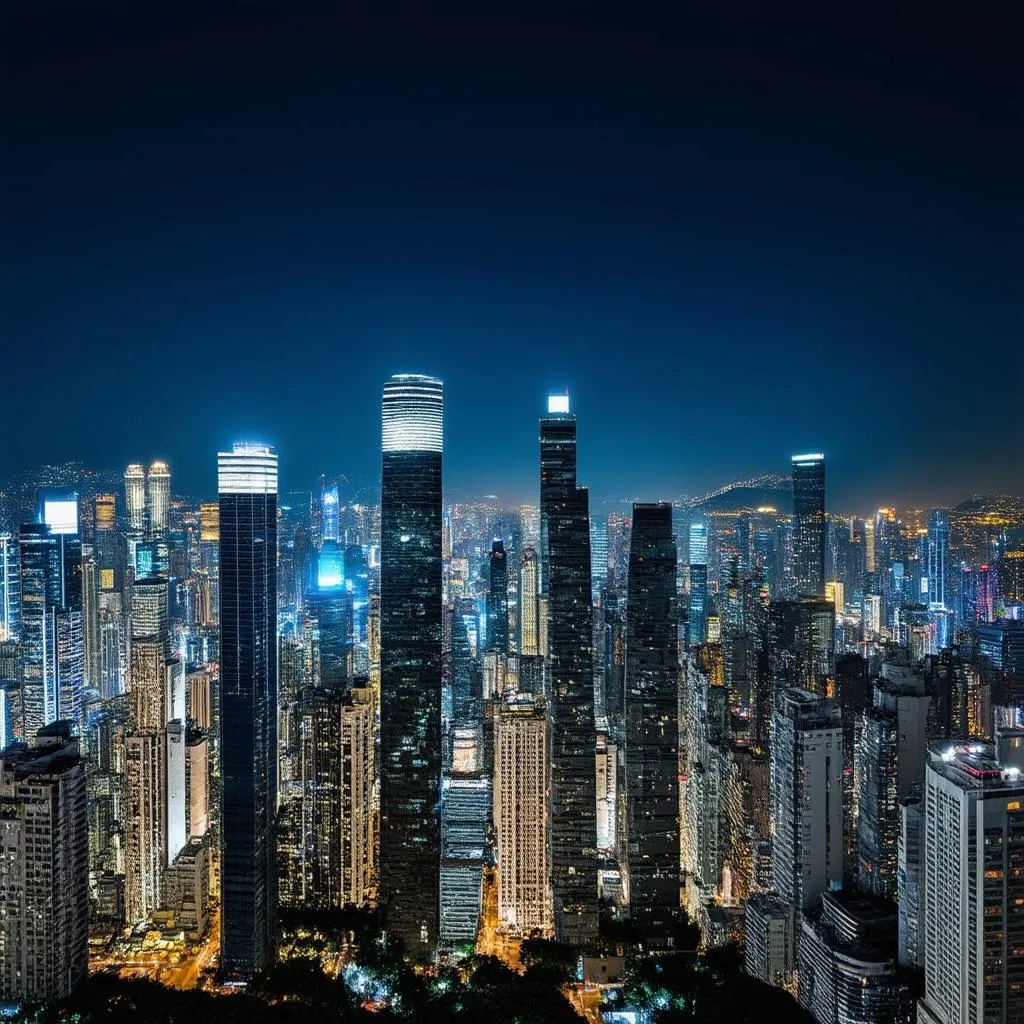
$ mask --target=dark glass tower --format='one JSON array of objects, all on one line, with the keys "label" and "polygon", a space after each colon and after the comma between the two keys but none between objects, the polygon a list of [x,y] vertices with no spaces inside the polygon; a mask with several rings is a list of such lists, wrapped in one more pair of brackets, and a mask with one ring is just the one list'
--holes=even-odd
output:
[{"label": "dark glass tower", "polygon": [[275,819],[277,797],[277,454],[269,446],[241,443],[218,455],[220,572],[221,678],[220,721],[222,796],[221,859],[222,918],[221,925],[221,969],[228,978],[246,980],[269,965],[274,957],[277,909]]},{"label": "dark glass tower", "polygon": [[627,839],[631,920],[649,946],[672,946],[680,908],[680,858],[678,762],[678,617],[676,591],[677,550],[672,534],[672,504],[634,504],[633,508],[628,584],[625,686],[626,694],[625,776],[627,783]]},{"label": "dark glass tower", "polygon": [[793,562],[796,593],[801,596],[823,597],[825,578],[825,461],[821,453],[792,456],[793,493]]},{"label": "dark glass tower", "polygon": [[597,935],[596,782],[594,699],[592,662],[591,569],[588,491],[576,485],[576,420],[568,411],[568,398],[549,399],[549,415],[540,421],[542,551],[547,555],[545,582],[549,610],[548,641],[552,728],[551,801],[552,882],[558,939],[573,943],[584,942]]},{"label": "dark glass tower", "polygon": [[419,960],[432,959],[437,942],[439,915],[442,625],[442,506],[443,382],[424,375],[394,375],[383,391],[381,547],[381,896],[389,928],[403,939],[409,954]]},{"label": "dark glass tower", "polygon": [[489,590],[487,598],[488,647],[502,654],[508,654],[508,584],[507,557],[503,541],[497,538],[492,543],[492,549],[489,558]]},{"label": "dark glass tower", "polygon": [[19,532],[21,608],[20,632],[24,663],[22,691],[22,737],[28,742],[42,728],[57,720],[70,720],[76,733],[82,729],[83,707],[84,639],[82,629],[81,544],[78,535],[42,523],[22,525]]}]

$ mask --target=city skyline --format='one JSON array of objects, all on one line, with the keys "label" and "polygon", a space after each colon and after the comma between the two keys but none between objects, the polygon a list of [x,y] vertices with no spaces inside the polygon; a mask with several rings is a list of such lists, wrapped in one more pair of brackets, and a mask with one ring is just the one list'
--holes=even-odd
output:
[{"label": "city skyline", "polygon": [[[291,487],[325,470],[373,480],[379,468],[374,432],[376,382],[403,367],[437,374],[449,387],[448,487],[516,499],[532,492],[533,414],[546,391],[569,387],[590,434],[580,450],[580,478],[596,494],[629,500],[676,497],[784,466],[789,451],[824,450],[829,461],[835,507],[868,507],[902,495],[925,504],[958,500],[949,482],[962,479],[966,494],[998,490],[1019,457],[1021,259],[1014,243],[1022,165],[1012,48],[1000,15],[957,10],[846,21],[830,10],[798,19],[765,12],[738,27],[713,9],[664,14],[645,25],[553,14],[541,33],[510,14],[389,18],[366,10],[332,18],[216,18],[190,29],[142,11],[115,17],[58,4],[14,18],[12,149],[5,297],[9,320],[8,373],[30,383],[7,394],[10,421],[34,424],[0,462],[0,476],[63,456],[114,465],[125,435],[169,461],[188,491],[211,491],[207,451],[256,431],[279,448]],[[63,415],[39,418],[31,367],[35,352],[47,352]],[[172,391],[162,410],[141,399],[163,374]],[[932,397],[946,394],[948,418],[930,414]]]},{"label": "city skyline", "polygon": [[1021,12],[1007,4],[861,7],[691,3],[557,5],[208,4],[196,12],[117,1],[16,0],[6,20],[9,140],[1,302],[8,315],[0,475],[0,1017],[37,1021],[410,1021],[416,1024],[752,1024],[1022,1024],[1024,1020],[1024,308]]}]

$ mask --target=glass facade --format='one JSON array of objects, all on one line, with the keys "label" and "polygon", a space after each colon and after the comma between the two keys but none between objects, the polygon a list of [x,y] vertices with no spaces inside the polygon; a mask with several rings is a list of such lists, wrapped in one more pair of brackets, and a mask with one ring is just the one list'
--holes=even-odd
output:
[{"label": "glass facade", "polygon": [[566,942],[582,942],[597,935],[596,801],[594,692],[592,666],[591,570],[588,491],[576,485],[576,418],[567,412],[540,420],[540,465],[542,566],[548,606],[548,645],[552,732],[551,785],[552,875],[557,937]]},{"label": "glass facade", "polygon": [[823,597],[825,580],[825,545],[826,533],[825,510],[825,464],[823,454],[793,455],[792,463],[793,485],[793,562],[796,593],[802,596]]},{"label": "glass facade", "polygon": [[220,547],[221,701],[220,705],[222,802],[221,869],[222,902],[221,967],[226,977],[247,980],[273,961],[276,928],[275,821],[277,794],[277,455],[270,447],[237,443],[231,452],[218,455]]},{"label": "glass facade", "polygon": [[421,961],[432,958],[437,944],[439,919],[441,725],[442,616],[442,500],[443,382],[419,375],[399,375],[384,386],[381,533],[381,897],[390,929],[404,940],[408,954]]},{"label": "glass facade", "polygon": [[634,504],[628,581],[626,662],[625,675],[626,707],[625,771],[628,800],[627,806],[630,918],[648,945],[671,946],[679,915],[680,893],[678,702],[679,677],[676,582],[677,551],[672,532],[672,504]]}]

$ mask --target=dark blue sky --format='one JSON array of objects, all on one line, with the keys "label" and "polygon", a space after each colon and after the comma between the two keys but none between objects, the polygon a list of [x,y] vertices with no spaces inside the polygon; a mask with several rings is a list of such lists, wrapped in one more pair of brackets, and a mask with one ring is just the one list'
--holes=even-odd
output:
[{"label": "dark blue sky", "polygon": [[832,504],[958,499],[978,490],[1023,489],[1023,385],[1021,13],[1014,3],[861,6],[780,16],[756,5],[697,3],[527,16],[506,5],[339,4],[336,16],[284,15],[269,4],[203,17],[160,4],[81,12],[79,4],[26,0],[7,12],[3,408],[0,474],[73,456],[102,466],[164,455],[184,490],[212,490],[215,450],[243,433],[277,442],[286,484],[300,487],[321,471],[373,478],[379,471],[379,387],[396,370],[436,373],[448,384],[446,480],[450,487],[523,498],[536,492],[536,419],[548,388],[570,388],[580,418],[580,474],[599,497],[672,497],[761,471],[785,472],[790,452],[807,446],[828,453]]}]

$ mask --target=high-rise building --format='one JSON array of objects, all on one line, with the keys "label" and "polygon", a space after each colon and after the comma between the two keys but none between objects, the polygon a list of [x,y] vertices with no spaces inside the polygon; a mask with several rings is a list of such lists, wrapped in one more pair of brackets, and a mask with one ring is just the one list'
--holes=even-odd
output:
[{"label": "high-rise building", "polygon": [[1024,809],[1024,730],[1010,730],[997,734],[996,745],[939,743],[931,749],[924,790],[923,875],[920,926],[923,932],[925,991],[918,1005],[918,1020],[924,1024],[978,1024],[1018,1022],[1024,1014]]},{"label": "high-rise building", "polygon": [[608,574],[609,556],[608,522],[606,518],[595,517],[591,519],[591,562],[592,602],[596,604],[607,581]]},{"label": "high-rise building", "polygon": [[769,607],[768,638],[768,651],[772,675],[778,688],[793,686],[824,695],[835,675],[835,610],[831,602],[821,598],[801,597],[796,599],[774,602]]},{"label": "high-rise building", "polygon": [[131,636],[129,663],[129,692],[137,731],[160,730],[168,722],[166,691],[169,659],[168,596],[168,581],[161,576],[135,580],[132,589]]},{"label": "high-rise building", "polygon": [[898,719],[895,712],[876,707],[862,711],[860,735],[855,757],[855,776],[858,781],[858,886],[864,892],[893,900],[897,892],[898,846],[900,817]]},{"label": "high-rise building", "polygon": [[927,567],[928,605],[929,611],[943,611],[948,609],[946,590],[946,565],[948,556],[949,534],[948,518],[944,510],[934,509],[929,513],[927,533]]},{"label": "high-rise building", "polygon": [[97,563],[93,557],[82,559],[82,617],[84,664],[84,687],[98,689],[101,684],[101,652],[99,596]]},{"label": "high-rise building", "polygon": [[127,523],[129,534],[135,537],[142,537],[146,529],[146,487],[145,470],[141,464],[130,464],[126,469],[124,475]]},{"label": "high-rise building", "polygon": [[498,916],[502,924],[517,933],[527,935],[535,930],[550,935],[554,925],[552,898],[548,793],[549,771],[548,755],[549,721],[533,697],[513,696],[496,714],[494,729],[494,817],[498,882]]},{"label": "high-rise building", "polygon": [[0,533],[0,642],[17,640],[20,634],[20,612],[21,598],[20,575],[20,560],[18,539],[7,533]]},{"label": "high-rise building", "polygon": [[745,946],[745,973],[766,984],[782,987],[789,984],[795,963],[794,948],[793,907],[786,901],[770,894],[758,894],[750,897],[745,906],[744,924]]},{"label": "high-rise building", "polygon": [[[467,771],[457,770],[457,764],[453,764],[452,774],[442,782],[442,858],[440,874],[441,944],[449,949],[475,944],[481,916],[487,831],[491,815],[491,778],[473,765],[466,764]],[[455,762],[476,760],[459,755]]]},{"label": "high-rise building", "polygon": [[627,784],[627,855],[631,920],[649,946],[671,946],[678,923],[680,903],[679,766],[679,730],[678,725],[679,673],[676,586],[677,549],[672,534],[672,503],[634,504],[628,582],[625,682],[625,776]]},{"label": "high-rise building", "polygon": [[221,969],[228,978],[249,979],[273,960],[276,931],[275,817],[277,806],[277,516],[278,462],[275,450],[263,444],[236,443],[231,451],[218,453],[220,600],[220,764],[222,784],[221,837]]},{"label": "high-rise building", "polygon": [[843,872],[842,727],[839,707],[832,701],[801,689],[789,688],[778,694],[771,740],[771,771],[773,839],[772,874],[774,890],[795,909],[797,934],[803,912],[814,906],[823,892],[842,886]]},{"label": "high-rise building", "polygon": [[922,859],[923,815],[920,797],[909,797],[900,803],[900,832],[899,836],[897,882],[898,906],[898,960],[901,966],[923,969],[924,962],[923,933],[921,929],[921,911],[924,895],[922,881]]},{"label": "high-rise building", "polygon": [[321,494],[321,543],[328,541],[339,543],[341,539],[340,532],[340,519],[339,490],[336,482],[325,486]]},{"label": "high-rise building", "polygon": [[373,691],[367,687],[334,687],[309,690],[299,708],[301,760],[303,860],[305,904],[323,909],[366,905],[371,898],[375,877],[375,839],[373,797],[375,771]]},{"label": "high-rise building", "polygon": [[551,395],[548,400],[548,417],[541,420],[540,460],[540,594],[549,595],[550,570],[549,533],[548,516],[552,508],[561,502],[563,494],[573,492],[576,487],[576,419],[569,412],[569,400],[567,395]]},{"label": "high-rise building", "polygon": [[707,523],[701,519],[689,524],[688,553],[690,572],[690,581],[688,615],[688,645],[693,646],[706,642],[708,605],[708,581],[707,560],[708,554]]},{"label": "high-rise building", "polygon": [[86,975],[88,964],[88,834],[85,765],[67,722],[56,722],[38,732],[35,747],[13,747],[0,753],[0,1001],[7,1003],[39,1003],[65,998]]},{"label": "high-rise building", "polygon": [[908,985],[898,977],[895,959],[896,910],[892,902],[858,893],[822,893],[821,905],[804,916],[798,946],[799,1001],[820,1024],[885,1024],[912,1019],[912,1000]]},{"label": "high-rise building", "polygon": [[509,652],[508,619],[508,580],[507,557],[503,541],[496,538],[492,543],[489,559],[489,587],[487,597],[487,621],[488,637],[487,648],[506,656]]},{"label": "high-rise building", "polygon": [[549,400],[549,415],[540,421],[540,479],[543,588],[548,599],[548,657],[552,718],[551,769],[551,833],[552,879],[557,937],[576,944],[597,934],[596,805],[594,687],[593,683],[589,501],[588,491],[576,484],[576,419],[568,410],[568,397],[556,396]]},{"label": "high-rise building", "polygon": [[797,596],[824,597],[826,524],[825,517],[825,461],[821,452],[792,456],[793,496],[793,570]]},{"label": "high-rise building", "polygon": [[519,640],[519,654],[526,657],[536,657],[539,653],[538,589],[539,583],[539,566],[537,552],[531,547],[526,547],[523,551],[520,573],[519,618],[520,635]]},{"label": "high-rise building", "polygon": [[442,510],[443,382],[421,375],[403,374],[392,377],[383,392],[380,621],[381,697],[381,895],[389,927],[403,939],[410,955],[420,960],[432,958],[437,942],[439,917],[442,626]]},{"label": "high-rise building", "polygon": [[56,533],[46,524],[22,524],[19,536],[20,556],[21,618],[20,628],[24,670],[22,692],[23,736],[32,737],[45,725],[61,719],[73,722],[77,730],[81,728],[83,712],[82,697],[84,666],[84,639],[82,631],[81,582],[81,547],[76,534]]},{"label": "high-rise building", "polygon": [[157,537],[165,535],[168,529],[168,517],[170,505],[170,472],[167,464],[161,461],[155,461],[150,465],[146,482],[149,514],[149,529],[152,536]]},{"label": "high-rise building", "polygon": [[159,907],[161,875],[166,865],[166,815],[167,775],[165,733],[156,729],[130,735],[125,737],[125,911],[127,921],[133,925],[144,921]]}]

